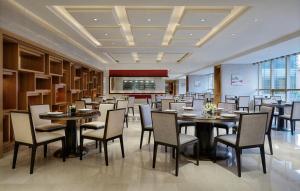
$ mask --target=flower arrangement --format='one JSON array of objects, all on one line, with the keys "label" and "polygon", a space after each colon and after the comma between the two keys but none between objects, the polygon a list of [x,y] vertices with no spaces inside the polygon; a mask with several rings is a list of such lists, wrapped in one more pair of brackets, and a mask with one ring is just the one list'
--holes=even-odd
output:
[{"label": "flower arrangement", "polygon": [[204,109],[206,112],[211,114],[215,113],[215,112],[217,108],[217,106],[215,104],[211,103],[206,103]]}]

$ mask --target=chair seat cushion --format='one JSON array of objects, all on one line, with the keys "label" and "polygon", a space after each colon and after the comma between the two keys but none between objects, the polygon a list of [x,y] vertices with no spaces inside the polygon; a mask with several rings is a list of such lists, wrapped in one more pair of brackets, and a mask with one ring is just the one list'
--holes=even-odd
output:
[{"label": "chair seat cushion", "polygon": [[47,132],[36,132],[36,139],[37,143],[47,142],[48,141],[64,137],[65,136],[57,133]]},{"label": "chair seat cushion", "polygon": [[229,135],[223,135],[216,137],[216,139],[221,140],[221,141],[229,143],[235,145],[236,144],[236,140],[237,138],[236,134],[233,134]]},{"label": "chair seat cushion", "polygon": [[195,126],[196,124],[194,122],[181,120],[177,120],[177,122],[179,126],[179,127],[184,126]]},{"label": "chair seat cushion", "polygon": [[48,132],[60,130],[64,129],[65,127],[64,125],[57,123],[50,123],[52,124],[47,124],[39,125],[35,127],[36,130],[42,132]]},{"label": "chair seat cushion", "polygon": [[278,117],[286,119],[290,119],[292,117],[290,115],[284,114],[286,115],[281,115]]},{"label": "chair seat cushion", "polygon": [[230,128],[237,128],[237,125],[235,123],[231,122],[221,122],[219,123],[214,123],[214,127],[227,129]]},{"label": "chair seat cushion", "polygon": [[279,114],[280,113],[275,111],[273,114],[273,116],[278,116]]},{"label": "chair seat cushion", "polygon": [[181,146],[183,144],[184,144],[194,141],[198,140],[198,138],[194,136],[185,134],[179,134],[179,138]]},{"label": "chair seat cushion", "polygon": [[91,122],[85,123],[80,126],[83,127],[84,127],[96,129],[104,128],[105,126],[105,122],[97,121],[93,121]]},{"label": "chair seat cushion", "polygon": [[102,139],[104,136],[104,129],[96,129],[98,130],[93,130],[85,132],[82,134],[83,136],[88,137],[97,138]]},{"label": "chair seat cushion", "polygon": [[153,127],[151,126],[146,126],[145,129],[153,130]]}]

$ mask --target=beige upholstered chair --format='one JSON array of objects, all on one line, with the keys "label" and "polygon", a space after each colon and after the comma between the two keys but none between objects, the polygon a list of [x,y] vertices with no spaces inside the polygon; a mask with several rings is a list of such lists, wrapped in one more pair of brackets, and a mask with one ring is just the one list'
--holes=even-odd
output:
[{"label": "beige upholstered chair", "polygon": [[175,100],[173,99],[161,99],[161,110],[164,111],[170,109],[170,104],[171,102],[175,102]]},{"label": "beige upholstered chair", "polygon": [[119,109],[125,109],[125,115],[124,120],[126,124],[127,129],[128,127],[128,102],[129,104],[128,100],[117,100],[116,108]]},{"label": "beige upholstered chair", "polygon": [[204,108],[205,100],[203,99],[194,99],[193,102],[193,109],[198,112],[202,112]]},{"label": "beige upholstered chair", "polygon": [[[41,145],[46,145],[52,142],[59,141],[63,142],[62,143],[62,157],[64,162],[65,160],[65,136],[60,134],[49,132],[36,132],[31,118],[30,113],[24,112],[20,112],[14,111],[16,112],[11,112],[11,118],[15,141],[13,160],[12,168],[15,169],[18,152],[19,145],[25,145],[31,147],[32,151],[31,155],[30,174],[32,174],[34,169],[34,165],[37,147]],[[45,157],[45,152],[44,155]]]},{"label": "beige upholstered chair", "polygon": [[269,147],[271,155],[273,155],[272,141],[271,134],[271,130],[272,124],[274,113],[274,107],[270,107],[266,106],[263,105],[262,107],[261,105],[260,112],[264,113],[268,113],[268,118],[266,130],[266,134],[268,139]]},{"label": "beige upholstered chair", "polygon": [[142,127],[140,143],[140,149],[142,148],[142,144],[143,140],[144,132],[147,131],[149,132],[148,144],[150,143],[151,135],[151,134],[153,130],[152,126],[151,109],[151,105],[147,104],[145,105],[139,105],[139,109],[141,121],[141,127]]},{"label": "beige upholstered chair", "polygon": [[236,103],[235,96],[233,95],[225,95],[225,102],[228,103]]},{"label": "beige upholstered chair", "polygon": [[154,103],[152,102],[152,98],[147,98],[147,104],[149,104],[151,108],[153,107]]},{"label": "beige upholstered chair", "polygon": [[75,104],[77,110],[80,109],[85,109],[86,107],[85,101],[83,100],[77,100],[76,99]]},{"label": "beige upholstered chair", "polygon": [[290,121],[291,130],[291,134],[293,135],[296,127],[296,121],[300,121],[300,101],[294,101],[292,104],[291,112],[289,115],[289,113],[282,115],[278,116],[281,118],[287,121]]},{"label": "beige upholstered chair", "polygon": [[95,97],[94,101],[99,103],[103,103],[103,97]]},{"label": "beige upholstered chair", "polygon": [[239,96],[238,101],[238,109],[247,109],[248,113],[249,111],[250,97],[251,96]]},{"label": "beige upholstered chair", "polygon": [[261,96],[254,96],[254,113],[256,111],[256,107],[258,107],[258,111],[260,111],[261,105],[262,107],[263,97]]},{"label": "beige upholstered chair", "polygon": [[[152,115],[152,122],[154,134],[154,142],[153,163],[153,168],[155,168],[157,149],[158,145],[164,145],[173,148],[173,157],[175,157],[175,149],[176,151],[176,166],[175,175],[178,176],[178,163],[180,151],[181,146],[188,144],[192,144],[196,143],[197,147],[196,149],[199,151],[199,142],[197,137],[189,135],[184,134],[180,134],[178,129],[177,126],[177,115],[176,113],[164,112],[154,112],[153,110]],[[199,152],[197,152],[197,166],[199,163]]]},{"label": "beige upholstered chair", "polygon": [[[237,164],[238,170],[238,176],[241,177],[241,162],[240,157],[242,149],[252,148],[259,147],[260,149],[262,164],[263,168],[263,172],[266,173],[265,156],[264,143],[267,126],[268,118],[268,113],[252,113],[250,114],[241,114],[239,123],[238,132],[237,134],[216,136],[214,141],[215,151],[217,148],[217,143],[219,142],[229,146],[235,149],[236,153]],[[215,158],[214,161],[215,163]]]},{"label": "beige upholstered chair", "polygon": [[[232,128],[236,128],[236,124],[232,122],[217,122],[215,123],[214,124],[215,129],[216,127],[217,133],[217,137],[219,134],[219,129],[224,129],[226,130],[226,134],[229,134],[229,130]],[[221,102],[219,103],[218,104],[218,108],[222,108],[224,109],[223,112],[229,113],[233,113],[236,109],[236,104],[234,103]]]},{"label": "beige upholstered chair", "polygon": [[93,130],[82,133],[82,131],[80,131],[80,160],[82,160],[83,142],[84,139],[89,139],[98,141],[103,142],[105,154],[106,167],[108,164],[107,143],[107,142],[114,139],[119,138],[121,146],[122,156],[124,158],[123,135],[124,118],[126,110],[123,108],[124,109],[120,109],[112,110],[108,111],[106,119],[105,127],[101,129]]},{"label": "beige upholstered chair", "polygon": [[[81,100],[85,101],[85,103],[88,103],[92,102],[92,98],[90,97],[83,97]],[[92,105],[87,105],[85,104],[85,107],[89,109],[92,109],[93,108]]]},{"label": "beige upholstered chair", "polygon": [[128,112],[130,108],[131,109],[134,117],[134,111],[135,97],[130,96],[129,98],[128,96]]},{"label": "beige upholstered chair", "polygon": [[36,131],[47,132],[55,131],[64,129],[65,127],[64,125],[57,123],[52,123],[51,120],[48,120],[40,119],[39,115],[42,113],[45,113],[50,112],[50,106],[46,104],[42,105],[33,105],[29,106],[29,110],[31,114],[33,125]]}]

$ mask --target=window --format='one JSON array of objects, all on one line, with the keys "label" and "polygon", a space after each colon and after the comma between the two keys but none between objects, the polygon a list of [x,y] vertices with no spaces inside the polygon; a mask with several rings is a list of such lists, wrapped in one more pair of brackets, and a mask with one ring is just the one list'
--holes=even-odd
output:
[{"label": "window", "polygon": [[297,54],[289,55],[282,57],[269,60],[257,63],[259,64],[259,87],[258,91],[260,95],[264,95],[269,96],[271,95],[276,96],[281,96],[283,100],[291,101],[296,100],[300,100],[300,53]]}]

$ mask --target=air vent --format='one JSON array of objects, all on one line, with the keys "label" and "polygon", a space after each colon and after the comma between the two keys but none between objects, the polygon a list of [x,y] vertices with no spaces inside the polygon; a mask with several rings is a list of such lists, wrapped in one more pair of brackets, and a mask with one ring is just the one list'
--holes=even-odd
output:
[{"label": "air vent", "polygon": [[192,54],[188,52],[189,53],[186,53],[180,58],[175,62],[180,63],[182,62],[188,57]]}]

